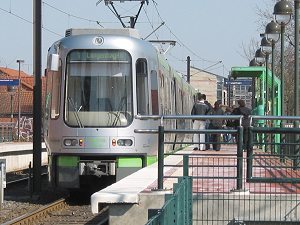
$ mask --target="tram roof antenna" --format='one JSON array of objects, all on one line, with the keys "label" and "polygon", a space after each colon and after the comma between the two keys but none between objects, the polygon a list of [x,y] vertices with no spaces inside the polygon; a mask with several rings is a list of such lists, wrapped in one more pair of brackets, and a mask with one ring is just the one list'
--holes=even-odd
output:
[{"label": "tram roof antenna", "polygon": [[[115,1],[120,1],[118,2],[124,3],[126,1],[140,1],[141,5],[138,11],[137,15],[133,16],[130,17],[130,28],[134,28],[142,8],[145,2],[146,2],[148,6],[149,2],[149,0],[104,0],[105,5],[109,7],[109,8],[115,15],[119,20],[124,28],[126,28],[126,26],[122,20],[123,16],[122,18],[120,14],[119,15],[113,3]],[[96,5],[100,4],[103,0],[98,0],[96,4]],[[108,6],[111,5],[112,9]]]},{"label": "tram roof antenna", "polygon": [[159,52],[163,53],[161,54],[165,54],[172,48],[170,47],[174,47],[176,45],[176,41],[168,40],[149,40],[150,43],[159,44],[169,44],[169,47],[165,50],[161,49],[163,50]]}]

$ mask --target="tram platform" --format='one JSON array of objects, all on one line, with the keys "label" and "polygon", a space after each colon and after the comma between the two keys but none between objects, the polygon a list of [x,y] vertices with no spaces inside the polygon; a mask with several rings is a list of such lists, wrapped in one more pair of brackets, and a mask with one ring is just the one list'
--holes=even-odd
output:
[{"label": "tram platform", "polygon": [[[91,197],[91,205],[93,213],[98,213],[99,204],[109,204],[109,224],[113,225],[118,224],[145,224],[148,219],[148,209],[161,209],[165,201],[165,194],[172,193],[173,184],[177,182],[177,177],[183,176],[182,155],[189,154],[189,176],[193,176],[193,213],[199,220],[212,221],[215,219],[221,221],[229,221],[234,220],[238,217],[244,221],[255,218],[256,214],[255,207],[261,208],[259,215],[273,221],[278,217],[285,217],[284,213],[289,212],[289,216],[293,218],[300,213],[297,200],[300,189],[298,184],[294,182],[276,182],[276,179],[284,180],[300,177],[300,171],[291,169],[288,165],[291,163],[287,158],[284,162],[278,157],[274,157],[270,154],[257,149],[253,152],[258,156],[253,159],[251,179],[246,179],[247,171],[247,156],[246,152],[243,153],[242,178],[241,182],[242,186],[238,186],[237,171],[237,148],[235,144],[222,145],[221,151],[207,150],[209,151],[193,151],[191,147],[188,147],[174,155],[167,156],[164,161],[164,165],[174,165],[174,167],[164,167],[164,175],[163,190],[157,190],[157,163],[142,169],[114,184],[98,192],[94,193]],[[219,213],[216,218],[216,211]],[[231,224],[227,222],[223,224]]]},{"label": "tram platform", "polygon": [[[33,143],[31,142],[4,142],[0,143],[0,159],[5,159],[6,161],[6,172],[11,172],[20,170],[28,168],[30,161],[32,164],[33,160]],[[48,162],[48,156],[45,147],[45,145],[46,144],[42,143],[42,164],[47,166]]]},{"label": "tram platform", "polygon": [[[157,190],[157,185],[158,169],[157,162],[147,167],[141,169],[106,188],[95,193],[91,197],[91,204],[92,212],[96,214],[99,212],[99,206],[102,204],[109,204],[109,224],[145,224],[148,218],[147,216],[149,208],[161,208],[165,201],[165,194],[172,193],[172,186],[176,179],[168,179],[164,180],[164,190]],[[180,165],[182,162],[182,155],[171,155],[166,157],[164,161],[165,164]],[[166,167],[164,170],[164,175],[171,175],[175,173],[181,173],[179,168]],[[177,153],[181,154],[193,154],[192,148],[187,148]]]}]

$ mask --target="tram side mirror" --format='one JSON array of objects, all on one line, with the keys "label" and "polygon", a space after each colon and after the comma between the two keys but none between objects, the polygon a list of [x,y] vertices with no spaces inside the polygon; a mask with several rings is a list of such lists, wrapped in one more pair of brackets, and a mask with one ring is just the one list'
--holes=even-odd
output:
[{"label": "tram side mirror", "polygon": [[50,70],[53,71],[59,71],[59,55],[57,54],[51,54],[50,57]]}]

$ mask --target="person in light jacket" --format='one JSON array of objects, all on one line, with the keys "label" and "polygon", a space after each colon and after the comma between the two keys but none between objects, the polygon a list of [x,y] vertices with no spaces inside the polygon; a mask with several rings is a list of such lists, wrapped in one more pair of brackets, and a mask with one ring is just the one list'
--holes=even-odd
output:
[{"label": "person in light jacket", "polygon": [[[209,108],[204,102],[204,95],[202,94],[198,94],[197,97],[198,98],[194,105],[193,106],[191,113],[191,115],[207,115],[208,111],[209,113]],[[192,150],[205,150],[205,143],[204,145],[205,139],[205,134],[194,134],[193,139],[194,145],[194,149]],[[206,120],[194,120],[193,123],[193,129],[198,130],[205,130]]]}]

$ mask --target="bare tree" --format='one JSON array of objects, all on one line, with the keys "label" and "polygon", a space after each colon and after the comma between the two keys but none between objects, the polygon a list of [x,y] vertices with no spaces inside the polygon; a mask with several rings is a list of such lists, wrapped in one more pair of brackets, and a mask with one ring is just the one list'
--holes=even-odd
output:
[{"label": "bare tree", "polygon": [[[291,97],[294,93],[294,62],[295,64],[294,55],[294,19],[292,18],[289,24],[285,27],[284,42],[284,53],[283,51],[284,58],[284,65],[283,78],[285,83],[284,88],[284,102],[286,107],[284,110],[284,115],[293,115],[294,101]],[[256,22],[260,33],[264,33],[266,25],[273,20],[275,21],[273,14],[273,8],[277,1],[273,0],[267,3],[267,10],[263,10],[257,6],[257,14],[258,18]],[[280,40],[275,44],[274,55],[274,75],[280,79],[281,71],[281,45]],[[244,43],[242,46],[243,53],[242,54],[244,58],[251,59],[254,57],[255,51],[258,47],[258,43],[262,40],[256,41],[251,39],[251,40],[247,47]]]}]

